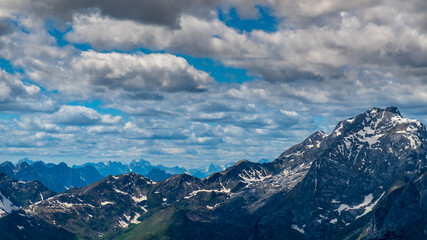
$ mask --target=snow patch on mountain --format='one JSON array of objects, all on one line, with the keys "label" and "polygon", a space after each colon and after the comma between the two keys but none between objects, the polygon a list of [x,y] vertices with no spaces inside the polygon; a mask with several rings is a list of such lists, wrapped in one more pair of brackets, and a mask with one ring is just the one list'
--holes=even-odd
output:
[{"label": "snow patch on mountain", "polygon": [[254,182],[264,181],[265,179],[273,177],[271,176],[273,175],[268,175],[266,171],[263,169],[262,171],[258,170],[253,170],[255,169],[251,168],[248,170],[243,170],[243,172],[237,175],[243,180],[241,181],[249,185],[250,184]]},{"label": "snow patch on mountain", "polygon": [[209,192],[207,193],[211,192],[222,193],[229,194],[231,193],[231,189],[228,189],[223,186],[223,188],[219,190],[202,189],[197,190],[193,191],[187,196],[184,197],[184,199],[188,199],[193,197],[197,195],[198,193],[203,192]]},{"label": "snow patch on mountain", "polygon": [[391,120],[393,124],[393,125],[402,124],[415,124],[419,127],[423,126],[422,125],[419,121],[407,118],[404,118],[400,116],[395,116],[391,118]]},{"label": "snow patch on mountain", "polygon": [[127,195],[129,194],[127,193],[122,191],[116,188],[113,188],[114,191],[120,194]]},{"label": "snow patch on mountain", "polygon": [[120,221],[118,222],[120,227],[125,229],[126,228],[130,225],[129,224],[122,220],[118,220]]},{"label": "snow patch on mountain", "polygon": [[134,202],[139,203],[143,201],[147,200],[147,196],[144,195],[139,197],[131,196],[131,198],[132,198]]},{"label": "snow patch on mountain", "polygon": [[292,224],[291,227],[293,229],[301,233],[302,234],[306,233],[305,232],[304,229],[303,229],[305,225],[304,224],[303,228],[299,228],[296,224]]},{"label": "snow patch on mountain", "polygon": [[20,208],[16,206],[11,202],[11,201],[0,192],[0,217],[2,217],[10,213],[15,210],[17,210]]},{"label": "snow patch on mountain", "polygon": [[141,222],[139,221],[138,220],[138,219],[141,215],[138,213],[136,213],[134,217],[130,222],[134,224],[137,224]]},{"label": "snow patch on mountain", "polygon": [[356,209],[360,209],[365,207],[372,202],[373,198],[373,194],[371,193],[367,195],[364,198],[363,202],[355,206],[351,207],[349,205],[345,204],[341,204],[338,209],[335,210],[336,212],[337,210],[340,216],[342,211],[347,211]]},{"label": "snow patch on mountain", "polygon": [[[360,215],[359,215],[355,218],[357,219],[365,215],[371,211],[376,205],[383,196],[384,196],[385,192],[382,193],[382,194],[376,201],[372,202],[374,198],[373,199],[373,194],[371,193],[365,196],[363,201],[359,204],[351,207],[349,205],[345,204],[341,204],[335,211],[338,211],[339,215],[341,215],[341,212],[344,211],[355,210],[364,209],[364,212]],[[333,199],[334,203],[336,203],[335,199],[334,201]]]},{"label": "snow patch on mountain", "polygon": [[375,206],[376,206],[380,199],[382,199],[383,195],[384,197],[385,192],[383,192],[381,196],[374,202],[371,204],[367,206],[366,207],[364,212],[360,215],[355,218],[357,219],[365,215],[371,211],[372,211]]}]

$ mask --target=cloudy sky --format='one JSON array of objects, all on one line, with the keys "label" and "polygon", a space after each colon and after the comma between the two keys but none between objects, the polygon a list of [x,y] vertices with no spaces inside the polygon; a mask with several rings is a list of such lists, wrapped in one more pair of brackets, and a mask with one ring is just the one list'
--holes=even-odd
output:
[{"label": "cloudy sky", "polygon": [[51,162],[65,161],[71,165],[91,161],[121,160],[126,162],[141,158],[160,164],[192,167],[205,166],[212,162],[220,164],[246,159],[256,161],[262,158],[273,159],[285,150],[317,130],[330,132],[338,121],[374,107],[397,106],[404,116],[427,122],[427,3],[423,0],[364,0],[356,1],[334,0],[126,0],[0,0],[0,136],[0,161],[15,161],[24,157]]}]

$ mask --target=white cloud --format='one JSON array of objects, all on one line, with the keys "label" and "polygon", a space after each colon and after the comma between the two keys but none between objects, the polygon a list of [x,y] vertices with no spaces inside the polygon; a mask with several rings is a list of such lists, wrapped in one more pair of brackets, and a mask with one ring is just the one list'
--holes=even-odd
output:
[{"label": "white cloud", "polygon": [[257,58],[266,57],[263,46],[258,45],[251,41],[246,36],[227,26],[216,18],[216,12],[211,12],[209,19],[188,15],[181,16],[179,29],[172,30],[162,26],[157,26],[149,25],[128,21],[114,19],[97,15],[76,15],[73,20],[73,30],[65,35],[69,41],[80,43],[89,43],[95,48],[99,50],[109,50],[116,49],[131,50],[142,46],[154,49],[166,49],[176,52],[181,52],[196,56],[237,57],[243,56]]},{"label": "white cloud", "polygon": [[88,132],[88,133],[93,134],[116,134],[121,132],[123,130],[118,126],[91,126],[87,128]]},{"label": "white cloud", "polygon": [[54,132],[58,132],[61,130],[59,126],[50,122],[46,119],[42,119],[39,117],[21,117],[21,121],[19,121],[15,120],[15,122],[21,129],[33,131],[35,130],[38,131]]},{"label": "white cloud", "polygon": [[[317,24],[304,24],[285,20],[276,32],[267,32],[260,30],[240,33],[214,18],[208,20],[189,15],[181,15],[180,28],[172,31],[164,27],[113,19],[96,15],[79,15],[74,18],[74,28],[67,36],[69,40],[82,43],[87,42],[99,49],[132,49],[141,46],[198,56],[215,58],[230,66],[249,69],[258,74],[266,81],[291,81],[305,79],[317,80],[327,78],[342,78],[346,68],[363,69],[381,68],[389,72],[404,72],[410,74],[421,66],[427,65],[426,53],[427,49],[426,32],[420,24],[421,20],[411,21],[414,10],[401,11],[398,3],[379,5],[366,1],[350,4],[343,4],[346,2],[318,1],[314,5],[312,1],[292,2],[286,1],[281,3],[275,2],[270,3],[276,11],[284,10],[283,14],[290,14],[296,18],[309,18],[312,23],[312,17],[328,16]],[[380,12],[386,12],[387,14],[374,15]]]},{"label": "white cloud", "polygon": [[295,111],[289,111],[281,109],[280,112],[290,117],[297,117],[298,115],[299,114]]},{"label": "white cloud", "polygon": [[183,91],[196,92],[206,90],[213,82],[212,78],[206,73],[198,70],[191,66],[185,59],[168,54],[149,54],[103,53],[99,53],[92,51],[87,51],[63,63],[53,64],[45,67],[32,70],[28,75],[33,79],[51,90],[55,89],[68,94],[85,98],[89,97],[106,98],[116,96],[136,98],[142,97],[143,98],[156,91],[165,92],[176,92]]},{"label": "white cloud", "polygon": [[0,131],[2,132],[10,130],[8,129],[10,128],[4,125],[1,125],[0,123]]},{"label": "white cloud", "polygon": [[25,83],[19,78],[23,77],[17,74],[13,75],[6,72],[2,69],[0,69],[0,112],[10,112],[14,113],[31,112],[50,112],[55,110],[55,105],[54,101],[50,98],[41,94],[41,89],[34,84],[30,83]]},{"label": "white cloud", "polygon": [[62,106],[57,113],[52,114],[52,119],[56,124],[73,125],[78,126],[93,125],[99,123],[101,120],[101,116],[96,110],[89,108],[81,106]]},{"label": "white cloud", "polygon": [[[124,122],[121,116],[114,116],[110,114],[100,114],[94,109],[82,106],[66,105],[62,105],[59,110],[51,115],[45,115],[44,117],[46,121],[69,126],[87,126],[99,124],[102,125],[120,125]],[[96,126],[90,129],[94,130],[102,126]],[[103,129],[112,129],[107,127],[106,127]]]},{"label": "white cloud", "polygon": [[9,96],[11,92],[11,90],[8,85],[7,86],[5,82],[0,82],[0,101],[2,101],[6,100]]},{"label": "white cloud", "polygon": [[19,98],[32,98],[37,97],[40,93],[40,88],[34,85],[25,84],[16,76],[10,74],[1,69],[0,70],[0,102],[4,102],[15,101]]}]

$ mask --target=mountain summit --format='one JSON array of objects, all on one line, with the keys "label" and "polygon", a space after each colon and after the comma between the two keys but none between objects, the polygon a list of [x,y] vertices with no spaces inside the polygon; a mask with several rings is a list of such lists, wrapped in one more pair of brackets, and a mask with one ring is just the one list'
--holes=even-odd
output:
[{"label": "mountain summit", "polygon": [[267,229],[281,228],[286,229],[293,234],[300,233],[300,238],[319,239],[329,239],[333,234],[367,214],[375,208],[380,201],[387,197],[397,180],[402,178],[407,179],[414,179],[426,169],[426,143],[427,133],[425,127],[420,122],[402,117],[396,107],[389,107],[384,109],[373,108],[364,113],[338,123],[334,131],[326,137],[318,146],[323,149],[319,152],[303,180],[288,194],[282,198],[275,197],[272,205],[259,211],[275,212],[276,217],[262,216],[258,224],[258,229],[262,229],[265,233],[258,233],[257,238],[279,238],[276,231],[265,231]]},{"label": "mountain summit", "polygon": [[[425,194],[427,190],[427,132],[425,126],[418,121],[404,118],[396,107],[371,109],[354,117],[341,121],[331,133],[316,132],[300,143],[288,149],[272,162],[256,163],[243,160],[223,171],[217,172],[202,180],[185,174],[175,175],[163,181],[156,182],[134,173],[108,177],[83,188],[74,188],[55,196],[24,207],[25,219],[18,220],[20,215],[8,215],[0,222],[0,226],[21,222],[28,218],[44,227],[82,238],[131,239],[328,239],[380,239],[407,238],[414,235],[416,240],[426,238],[427,209]],[[26,236],[14,231],[18,239],[43,230],[35,226],[26,226]]]}]

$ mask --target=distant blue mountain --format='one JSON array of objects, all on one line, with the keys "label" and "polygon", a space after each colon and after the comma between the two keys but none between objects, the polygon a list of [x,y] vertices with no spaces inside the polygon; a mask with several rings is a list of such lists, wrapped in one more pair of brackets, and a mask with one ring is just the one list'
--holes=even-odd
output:
[{"label": "distant blue mountain", "polygon": [[201,179],[205,178],[211,174],[225,169],[225,166],[219,166],[212,163],[205,169],[200,168],[186,169],[178,166],[172,167],[168,167],[161,165],[153,165],[148,161],[142,159],[134,160],[129,164],[124,163],[117,161],[113,161],[93,163],[89,162],[82,165],[74,165],[70,167],[65,163],[54,164],[41,161],[33,161],[27,158],[23,158],[15,165],[11,162],[7,161],[0,164],[0,171],[5,173],[12,178],[23,181],[28,181],[37,180],[43,183],[46,187],[55,192],[62,192],[72,187],[83,187],[100,180],[109,175],[119,175],[133,172],[147,177],[155,181],[161,181],[167,179],[173,175],[186,173]]},{"label": "distant blue mountain", "polygon": [[61,192],[72,187],[82,187],[100,180],[104,177],[92,166],[86,166],[73,168],[68,167],[66,163],[55,164],[49,163],[47,164],[41,161],[33,161],[26,159],[24,159],[19,161],[16,165],[8,161],[4,162],[0,165],[0,172],[4,172],[10,177],[19,180],[25,181],[38,180],[51,190],[57,192]]},{"label": "distant blue mountain", "polygon": [[267,163],[270,161],[268,159],[264,158],[261,159],[257,162],[260,163]]},{"label": "distant blue mountain", "polygon": [[118,175],[127,173],[131,172],[129,166],[121,162],[113,161],[109,161],[107,162],[103,162],[91,163],[93,162],[86,163],[82,165],[74,165],[73,168],[78,168],[87,166],[91,166],[95,168],[102,176],[114,175]]},{"label": "distant blue mountain", "polygon": [[159,181],[164,180],[168,178],[173,175],[179,174],[186,173],[191,175],[202,179],[206,177],[215,172],[224,170],[226,166],[219,166],[212,163],[210,165],[207,169],[197,168],[187,170],[186,168],[176,166],[174,167],[168,167],[161,165],[153,165],[148,161],[141,159],[135,160],[128,164],[121,162],[116,161],[112,161],[93,163],[91,162],[83,164],[84,165],[73,166],[73,168],[77,168],[85,166],[93,166],[100,174],[104,176],[125,174],[130,172],[134,172],[140,174],[149,178],[155,181]]}]

